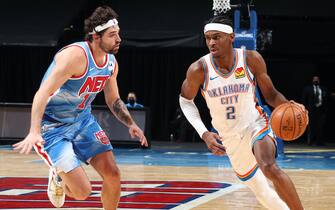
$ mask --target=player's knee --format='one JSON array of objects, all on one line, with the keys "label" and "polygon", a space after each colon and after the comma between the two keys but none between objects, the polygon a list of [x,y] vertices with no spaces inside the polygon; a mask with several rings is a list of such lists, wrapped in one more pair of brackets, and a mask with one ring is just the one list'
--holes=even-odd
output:
[{"label": "player's knee", "polygon": [[88,186],[82,186],[73,191],[72,190],[72,195],[74,199],[79,200],[83,200],[87,199],[90,195],[92,190],[90,185]]},{"label": "player's knee", "polygon": [[111,168],[110,168],[103,173],[103,179],[105,180],[116,181],[120,181],[120,175],[121,177],[120,171],[118,167],[113,167]]},{"label": "player's knee", "polygon": [[271,179],[275,178],[282,173],[281,172],[281,171],[279,167],[274,163],[263,163],[259,165],[262,171],[266,177]]},{"label": "player's knee", "polygon": [[114,179],[120,180],[120,175],[121,177],[120,171],[118,167],[117,167],[111,171],[110,174],[111,178]]}]

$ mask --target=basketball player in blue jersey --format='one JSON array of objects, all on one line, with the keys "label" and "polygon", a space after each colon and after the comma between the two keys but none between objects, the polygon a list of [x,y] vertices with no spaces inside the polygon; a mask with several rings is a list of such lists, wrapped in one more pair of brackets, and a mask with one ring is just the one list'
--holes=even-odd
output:
[{"label": "basketball player in blue jersey", "polygon": [[[209,53],[190,65],[186,78],[181,86],[180,105],[186,117],[204,141],[211,152],[216,155],[222,155],[227,154],[234,170],[239,179],[253,191],[260,203],[269,209],[279,210],[286,209],[298,210],[303,209],[300,199],[290,178],[276,165],[276,143],[270,128],[267,116],[258,104],[255,96],[256,82],[268,104],[274,107],[289,101],[281,93],[276,90],[267,72],[266,65],[262,57],[257,51],[253,51],[233,48],[234,35],[231,21],[223,16],[215,16],[204,26],[204,33]],[[197,108],[193,101],[200,87],[212,117],[212,123],[218,134],[208,131],[201,119]],[[267,182],[267,178],[273,182],[275,189],[274,191]],[[301,105],[302,110],[306,108]]]},{"label": "basketball player in blue jersey", "polygon": [[120,196],[120,173],[115,161],[112,151],[112,147],[108,138],[91,113],[91,104],[97,93],[103,90],[108,107],[119,120],[129,127],[129,132],[132,137],[138,137],[143,147],[148,145],[142,130],[136,125],[119,95],[117,82],[118,66],[114,56],[118,51],[121,40],[119,34],[117,15],[110,7],[104,6],[97,8],[89,18],[85,20],[85,31],[87,35],[87,41],[74,43],[64,48],[58,52],[46,73],[40,87],[33,100],[30,132],[24,140],[14,145],[14,149],[26,154],[30,152],[33,146],[39,155],[43,158],[50,168],[48,190],[48,196],[52,204],[56,207],[60,207],[64,204],[65,194],[75,199],[82,200],[86,199],[91,193],[91,186],[85,171],[81,166],[81,162],[89,164],[99,173],[103,180],[101,199],[104,210],[113,210],[117,208]]}]

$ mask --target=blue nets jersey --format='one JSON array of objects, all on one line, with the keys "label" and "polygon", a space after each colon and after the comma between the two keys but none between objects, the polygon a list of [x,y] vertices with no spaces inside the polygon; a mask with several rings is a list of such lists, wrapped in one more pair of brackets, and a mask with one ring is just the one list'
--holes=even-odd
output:
[{"label": "blue nets jersey", "polygon": [[[44,114],[46,118],[65,123],[72,123],[88,116],[91,112],[91,103],[99,92],[103,89],[107,81],[114,71],[117,65],[117,62],[113,54],[107,54],[104,65],[98,66],[95,61],[90,47],[87,42],[78,42],[67,46],[63,49],[70,47],[79,47],[83,49],[86,56],[87,64],[85,72],[81,75],[77,77],[73,77],[68,80],[56,91],[50,96]],[[42,82],[46,80],[54,69],[55,65],[55,58],[44,75]]]}]

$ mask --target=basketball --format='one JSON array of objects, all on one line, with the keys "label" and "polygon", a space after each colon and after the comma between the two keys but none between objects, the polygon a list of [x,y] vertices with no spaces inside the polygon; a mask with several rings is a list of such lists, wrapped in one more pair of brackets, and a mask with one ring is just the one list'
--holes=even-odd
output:
[{"label": "basketball", "polygon": [[275,111],[272,112],[270,121],[271,127],[275,135],[280,138],[286,141],[290,141],[294,140],[298,138],[304,133],[308,123],[308,116],[306,112],[300,107],[296,104],[291,102],[288,102],[280,105],[273,110]]}]

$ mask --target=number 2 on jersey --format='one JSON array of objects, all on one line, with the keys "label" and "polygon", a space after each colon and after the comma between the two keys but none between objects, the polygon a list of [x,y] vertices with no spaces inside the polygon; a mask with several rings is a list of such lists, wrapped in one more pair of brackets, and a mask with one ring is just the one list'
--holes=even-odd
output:
[{"label": "number 2 on jersey", "polygon": [[226,108],[226,112],[227,110],[226,115],[227,119],[235,119],[236,118],[235,113],[235,107],[233,106],[229,106],[227,107]]}]

